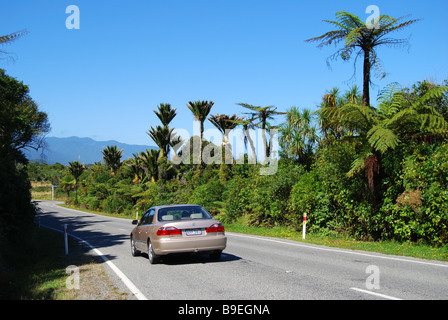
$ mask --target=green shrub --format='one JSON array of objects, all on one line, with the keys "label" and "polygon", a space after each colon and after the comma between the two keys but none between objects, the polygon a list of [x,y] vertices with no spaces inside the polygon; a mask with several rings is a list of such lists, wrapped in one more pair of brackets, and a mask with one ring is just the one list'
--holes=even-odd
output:
[{"label": "green shrub", "polygon": [[103,201],[102,206],[105,211],[109,213],[120,213],[118,214],[126,213],[127,210],[131,210],[133,205],[125,201],[126,200],[121,197],[116,195],[112,195]]},{"label": "green shrub", "polygon": [[289,204],[289,212],[288,219],[291,223],[293,227],[297,229],[301,227],[303,219],[303,215],[306,211],[309,221],[309,231],[318,230],[321,228],[325,228],[331,217],[327,217],[328,209],[328,194],[321,191],[321,185],[317,179],[316,172],[313,171],[304,173],[293,187],[291,192]]},{"label": "green shrub", "polygon": [[190,203],[198,204],[204,207],[208,211],[213,214],[217,212],[222,206],[222,194],[224,190],[224,186],[222,182],[218,180],[211,180],[206,183],[195,188],[190,199]]},{"label": "green shrub", "polygon": [[400,177],[389,188],[385,194],[384,201],[381,211],[391,237],[400,241],[406,241],[423,242],[435,245],[444,245],[448,243],[448,193],[447,189],[448,181],[448,143],[436,145],[414,145],[411,154],[405,157],[401,164]]},{"label": "green shrub", "polygon": [[252,195],[251,186],[248,182],[251,180],[247,179],[244,179],[238,176],[232,180],[227,182],[225,192],[224,190],[223,196],[224,200],[225,216],[227,222],[231,222],[234,221],[248,212],[251,195]]}]

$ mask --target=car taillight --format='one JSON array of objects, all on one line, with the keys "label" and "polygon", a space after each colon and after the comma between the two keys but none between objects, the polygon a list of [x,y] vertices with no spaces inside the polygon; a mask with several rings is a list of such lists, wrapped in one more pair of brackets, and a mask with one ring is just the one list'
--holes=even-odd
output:
[{"label": "car taillight", "polygon": [[216,223],[212,225],[206,229],[207,234],[208,233],[217,232],[224,232],[225,230],[224,231],[224,226],[220,223]]},{"label": "car taillight", "polygon": [[160,228],[159,228],[156,234],[159,236],[177,235],[181,235],[182,234],[181,230],[174,227],[162,227]]}]

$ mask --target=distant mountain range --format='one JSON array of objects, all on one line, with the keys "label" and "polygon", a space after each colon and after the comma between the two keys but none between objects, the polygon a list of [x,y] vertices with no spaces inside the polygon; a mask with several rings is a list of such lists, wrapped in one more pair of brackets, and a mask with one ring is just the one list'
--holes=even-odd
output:
[{"label": "distant mountain range", "polygon": [[85,164],[92,164],[96,162],[100,162],[104,163],[101,151],[107,146],[117,145],[118,149],[123,151],[122,161],[138,153],[146,150],[147,149],[159,149],[155,147],[147,145],[130,145],[112,140],[108,141],[96,141],[90,138],[70,137],[66,138],[48,137],[45,139],[46,147],[37,151],[32,150],[24,153],[30,161],[37,160],[43,161],[49,164],[53,164],[58,162],[64,165],[67,165],[69,161],[78,161]]}]

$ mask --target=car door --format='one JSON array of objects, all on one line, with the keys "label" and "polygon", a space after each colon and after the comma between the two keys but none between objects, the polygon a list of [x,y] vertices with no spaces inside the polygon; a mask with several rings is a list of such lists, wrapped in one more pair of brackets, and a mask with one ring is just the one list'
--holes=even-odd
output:
[{"label": "car door", "polygon": [[146,243],[147,239],[146,232],[147,226],[152,223],[153,215],[154,217],[154,212],[155,210],[151,208],[151,209],[147,210],[139,222],[135,231],[134,238],[135,236],[135,245],[138,250],[142,251],[146,250]]},{"label": "car door", "polygon": [[146,219],[142,225],[140,236],[142,240],[142,245],[144,246],[144,250],[148,249],[147,248],[147,241],[149,237],[150,230],[153,223],[154,218],[155,210],[156,209],[153,208],[149,209]]}]

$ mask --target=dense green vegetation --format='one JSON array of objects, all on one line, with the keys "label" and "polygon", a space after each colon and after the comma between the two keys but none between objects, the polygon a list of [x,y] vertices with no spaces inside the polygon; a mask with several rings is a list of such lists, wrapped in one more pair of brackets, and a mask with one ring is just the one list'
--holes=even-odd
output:
[{"label": "dense green vegetation", "polygon": [[[23,250],[23,246],[27,244],[30,239],[23,239],[20,235],[29,231],[32,226],[35,212],[35,208],[31,202],[30,183],[28,179],[26,167],[27,161],[23,153],[23,148],[39,148],[42,142],[42,135],[50,130],[46,114],[38,110],[38,106],[29,95],[29,88],[21,82],[7,75],[4,70],[0,69],[0,191],[0,265],[6,266],[4,260],[9,260],[11,254],[14,255],[14,250]],[[0,37],[0,43],[6,41],[4,37]],[[15,33],[8,38],[15,39]]]},{"label": "dense green vegetation", "polygon": [[[275,127],[279,130],[280,157],[275,175],[260,175],[261,163],[249,163],[246,153],[245,164],[231,163],[174,164],[168,157],[170,139],[154,140],[160,148],[160,153],[154,150],[136,154],[133,158],[121,160],[121,150],[113,146],[107,146],[103,152],[104,163],[83,165],[75,161],[66,166],[33,163],[28,165],[28,172],[33,181],[49,181],[60,186],[58,193],[69,195],[68,202],[87,209],[135,216],[136,207],[141,212],[153,205],[172,203],[194,203],[202,205],[213,214],[227,223],[231,223],[243,217],[247,225],[267,227],[287,226],[300,231],[304,212],[308,213],[308,231],[325,235],[346,234],[362,240],[390,240],[420,242],[435,245],[446,245],[448,241],[448,170],[447,110],[448,94],[447,88],[424,81],[415,84],[412,88],[401,88],[396,84],[387,87],[378,95],[377,106],[364,107],[356,86],[345,93],[336,88],[324,94],[318,110],[313,113],[292,106],[285,115],[275,115],[284,122]],[[239,116],[213,115],[207,118],[218,127],[218,119],[232,119],[233,126],[248,124]],[[162,132],[174,130],[166,124],[153,129],[152,137],[163,136]],[[157,113],[175,114],[170,105],[161,104]],[[221,148],[203,139],[202,150],[217,150]],[[275,126],[265,125],[267,136]],[[194,143],[190,143],[176,151],[180,153]],[[223,150],[230,142],[223,137]],[[208,105],[206,101],[195,105]]]}]

